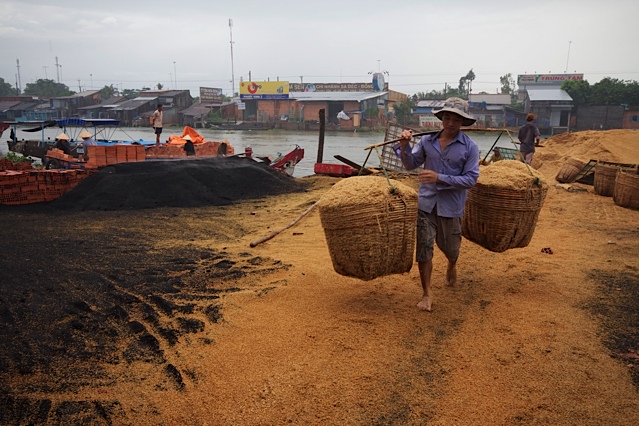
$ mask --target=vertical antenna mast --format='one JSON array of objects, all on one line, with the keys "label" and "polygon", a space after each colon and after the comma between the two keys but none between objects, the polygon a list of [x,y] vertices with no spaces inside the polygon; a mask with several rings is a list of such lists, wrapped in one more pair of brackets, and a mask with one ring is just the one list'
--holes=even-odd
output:
[{"label": "vertical antenna mast", "polygon": [[58,58],[56,55],[55,59],[57,75],[57,82],[60,83],[60,72],[59,70],[60,66],[58,62]]},{"label": "vertical antenna mast", "polygon": [[18,94],[22,93],[21,92],[21,87],[20,74],[20,70],[19,59],[16,59],[17,67],[17,84]]},{"label": "vertical antenna mast", "polygon": [[231,79],[232,85],[232,92],[231,97],[235,97],[234,80],[234,71],[233,54],[233,50],[232,29],[233,23],[232,19],[229,19],[230,37],[231,56],[232,76],[232,81]]},{"label": "vertical antenna mast", "polygon": [[571,41],[569,41],[568,52],[567,56],[566,67],[564,73],[567,73],[568,67],[569,57],[570,53],[570,49]]}]

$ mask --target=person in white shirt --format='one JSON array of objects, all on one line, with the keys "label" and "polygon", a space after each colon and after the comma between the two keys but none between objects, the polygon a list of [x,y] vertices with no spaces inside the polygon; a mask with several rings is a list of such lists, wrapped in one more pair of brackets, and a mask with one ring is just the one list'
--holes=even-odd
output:
[{"label": "person in white shirt", "polygon": [[158,105],[156,110],[151,117],[152,126],[153,126],[156,137],[156,146],[160,146],[160,136],[162,132],[162,105]]},{"label": "person in white shirt", "polygon": [[96,146],[97,142],[93,139],[92,135],[85,129],[84,129],[80,132],[79,137],[83,139],[82,143],[83,153],[83,159],[88,162],[88,146]]}]

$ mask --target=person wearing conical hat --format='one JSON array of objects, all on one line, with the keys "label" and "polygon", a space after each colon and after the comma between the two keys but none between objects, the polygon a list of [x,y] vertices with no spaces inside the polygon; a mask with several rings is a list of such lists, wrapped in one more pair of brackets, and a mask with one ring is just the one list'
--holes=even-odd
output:
[{"label": "person wearing conical hat", "polygon": [[70,138],[64,133],[60,133],[56,138],[56,141],[55,148],[62,150],[65,154],[70,155],[72,155],[72,149],[69,143]]},{"label": "person wearing conical hat", "polygon": [[97,145],[97,142],[93,139],[92,134],[85,129],[83,129],[78,136],[83,139],[82,143],[83,153],[83,159],[88,162],[88,146],[93,146]]},{"label": "person wearing conical hat", "polygon": [[196,154],[195,152],[194,145],[192,141],[191,136],[187,134],[183,139],[186,141],[184,148],[185,151],[187,156],[191,156]]},{"label": "person wearing conical hat", "polygon": [[418,175],[420,186],[418,194],[418,210],[416,256],[423,293],[421,301],[417,304],[418,310],[431,311],[433,298],[431,286],[431,276],[433,268],[433,255],[435,242],[448,260],[446,279],[448,286],[455,286],[457,279],[456,267],[462,240],[462,218],[468,190],[475,185],[479,176],[479,149],[476,143],[461,130],[461,126],[470,126],[476,121],[468,112],[469,106],[467,101],[459,98],[449,98],[444,103],[443,107],[434,111],[434,115],[442,121],[442,130],[434,134],[425,135],[411,148],[409,142],[414,138],[411,130],[403,130],[399,136],[399,143],[393,148],[408,171],[423,166]]}]

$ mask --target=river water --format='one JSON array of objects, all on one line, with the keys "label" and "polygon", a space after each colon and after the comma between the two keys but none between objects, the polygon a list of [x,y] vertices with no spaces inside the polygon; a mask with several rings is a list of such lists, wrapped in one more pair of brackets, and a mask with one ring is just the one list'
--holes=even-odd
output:
[{"label": "river water", "polygon": [[[237,131],[206,129],[197,130],[207,140],[216,142],[226,138],[234,147],[236,153],[243,152],[246,147],[251,146],[254,156],[267,156],[274,159],[278,153],[286,153],[292,150],[296,144],[305,149],[305,157],[295,168],[294,177],[302,177],[314,174],[314,165],[317,161],[318,155],[319,132],[305,131],[271,130]],[[369,152],[363,148],[384,141],[384,133],[362,132],[325,132],[322,162],[341,164],[333,155],[340,155],[361,165],[366,159]],[[111,139],[122,140],[136,140],[155,141],[155,136],[151,128],[122,128],[107,136]],[[499,134],[492,132],[470,132],[469,134],[479,146],[481,159],[485,156],[493,145]],[[3,133],[0,145],[0,156],[5,156],[9,148],[6,142],[9,137],[9,129]],[[504,133],[499,140],[496,146],[510,148],[515,148],[508,135]],[[38,139],[42,137],[41,133],[28,133],[18,130],[17,135],[18,139]],[[172,134],[182,134],[182,128],[165,128],[161,138],[165,140]],[[366,165],[368,167],[376,167],[380,165],[376,155],[373,151]],[[56,129],[47,129],[44,137],[54,139],[56,135]]]}]

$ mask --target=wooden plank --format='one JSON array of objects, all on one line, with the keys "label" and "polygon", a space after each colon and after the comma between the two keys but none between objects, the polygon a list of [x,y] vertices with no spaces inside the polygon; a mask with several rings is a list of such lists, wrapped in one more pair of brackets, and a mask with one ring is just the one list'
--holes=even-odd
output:
[{"label": "wooden plank", "polygon": [[364,168],[358,164],[341,156],[342,155],[334,155],[334,158],[352,167],[356,170],[361,174],[364,175],[368,175],[373,174],[373,171],[369,170],[368,168]]},{"label": "wooden plank", "polygon": [[622,169],[632,169],[636,167],[636,164],[623,163],[619,163],[600,160],[591,159],[575,176],[571,181],[565,183],[570,183],[575,182],[592,185],[594,182],[594,167],[598,164],[616,166]]}]

